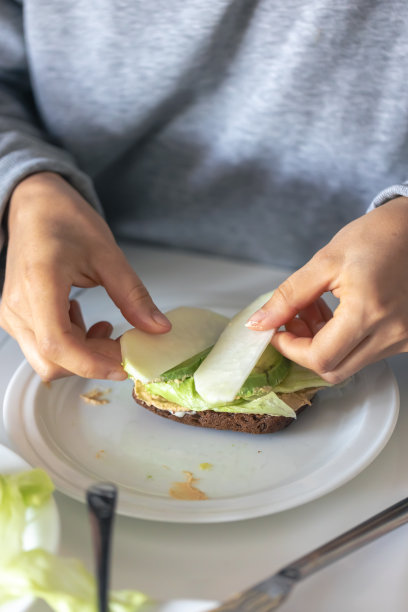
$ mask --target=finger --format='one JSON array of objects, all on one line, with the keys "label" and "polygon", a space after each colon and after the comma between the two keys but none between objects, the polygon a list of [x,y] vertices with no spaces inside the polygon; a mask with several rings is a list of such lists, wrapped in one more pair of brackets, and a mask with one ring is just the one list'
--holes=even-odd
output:
[{"label": "finger", "polygon": [[307,322],[299,318],[294,318],[289,322],[285,325],[286,331],[291,332],[295,336],[304,337],[308,337],[310,338],[314,336]]},{"label": "finger", "polygon": [[56,366],[40,356],[37,345],[34,333],[28,329],[20,317],[6,306],[4,299],[0,308],[0,325],[7,333],[17,341],[26,359],[41,378],[45,382],[67,375],[70,373],[57,366]]},{"label": "finger", "polygon": [[368,336],[353,349],[342,362],[337,365],[338,366],[325,374],[325,379],[334,384],[342,382],[356,373],[366,366],[377,361],[388,358],[396,353],[396,346],[391,346],[378,350],[379,341],[377,337],[373,336]]},{"label": "finger", "polygon": [[123,253],[118,249],[115,257],[110,257],[109,261],[102,268],[100,274],[101,283],[105,288],[112,300],[117,305],[128,322],[135,327],[151,333],[163,333],[170,330],[171,324],[165,316],[156,306],[144,285],[127,261]]},{"label": "finger", "polygon": [[109,322],[105,321],[100,321],[91,326],[87,333],[87,338],[109,338],[113,330],[113,326]]},{"label": "finger", "polygon": [[106,356],[103,351],[96,351],[94,345],[86,342],[84,337],[74,333],[75,327],[69,317],[69,310],[68,289],[61,289],[61,280],[48,275],[46,276],[38,276],[36,283],[31,286],[29,297],[33,323],[33,329],[36,339],[39,353],[45,360],[83,377],[119,380],[125,379],[126,375],[120,364],[120,360],[115,362],[110,356]]},{"label": "finger", "polygon": [[299,337],[290,332],[277,332],[272,339],[272,344],[283,354],[290,359],[316,372],[324,378],[327,373],[333,371],[364,339],[369,334],[358,312],[346,315],[348,311],[339,307],[335,312],[334,317],[327,322],[313,338]]},{"label": "finger", "polygon": [[298,315],[300,319],[304,321],[308,326],[314,336],[326,323],[327,321],[327,313],[322,304],[323,300],[319,299],[304,309],[300,310]]},{"label": "finger", "polygon": [[109,338],[113,330],[113,326],[107,321],[101,321],[94,324],[86,332],[86,326],[79,303],[75,300],[72,300],[70,303],[69,315],[71,322],[84,332],[87,338]]},{"label": "finger", "polygon": [[[45,383],[53,380],[72,375],[71,372],[46,359],[39,353],[36,339],[34,333],[30,330],[19,327],[15,334],[15,337],[21,348],[26,359]],[[121,360],[120,344],[110,339],[108,344],[96,341],[92,342],[92,338],[89,342],[91,349],[97,353],[104,354],[116,361]]]},{"label": "finger", "polygon": [[333,312],[324,299],[324,298],[320,297],[316,302],[321,312],[322,316],[322,317],[326,322],[330,320],[333,316]]},{"label": "finger", "polygon": [[92,337],[86,339],[86,343],[89,348],[97,354],[102,355],[111,359],[116,363],[121,363],[122,358],[121,354],[120,343],[117,339],[113,339],[106,337]]},{"label": "finger", "polygon": [[69,315],[70,320],[82,330],[86,331],[86,327],[85,323],[79,303],[75,300],[70,300]]},{"label": "finger", "polygon": [[274,292],[269,301],[264,304],[261,308],[250,317],[246,325],[251,328],[262,330],[278,328],[294,318],[301,310],[305,309],[318,299],[324,292],[328,290],[332,279],[332,272],[330,266],[318,267],[315,256],[303,267],[294,273],[279,286]]},{"label": "finger", "polygon": [[298,313],[299,318],[305,322],[313,335],[317,334],[326,322],[323,318],[321,312],[315,301],[314,303],[304,309],[300,310],[299,315]]},{"label": "finger", "polygon": [[11,326],[9,322],[9,317],[5,312],[4,301],[0,306],[0,327],[4,329],[10,336],[15,337]]},{"label": "finger", "polygon": [[38,350],[36,339],[34,333],[30,330],[19,327],[14,336],[18,343],[26,359],[34,370],[44,382],[49,382],[53,380],[71,375],[71,372],[53,363],[41,356]]}]

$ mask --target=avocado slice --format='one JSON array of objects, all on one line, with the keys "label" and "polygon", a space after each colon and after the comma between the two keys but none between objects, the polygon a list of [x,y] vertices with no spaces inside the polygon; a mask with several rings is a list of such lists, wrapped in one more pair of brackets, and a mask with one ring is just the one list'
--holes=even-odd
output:
[{"label": "avocado slice", "polygon": [[193,375],[195,371],[205,358],[208,354],[212,348],[212,345],[199,353],[178,364],[172,368],[160,375],[160,380],[166,382],[172,380],[182,380]]},{"label": "avocado slice", "polygon": [[288,374],[290,366],[290,362],[273,347],[268,345],[237,395],[237,398],[245,398],[256,395],[258,389],[268,387],[272,388],[281,382]]},{"label": "avocado slice", "polygon": [[[269,344],[237,395],[237,398],[247,398],[256,395],[258,390],[265,387],[273,387],[281,382],[287,375],[289,371],[290,362],[273,347]],[[177,380],[181,381],[193,376],[195,371],[209,353],[212,347],[208,348],[193,356],[163,373],[160,377],[160,381],[167,382]]]}]

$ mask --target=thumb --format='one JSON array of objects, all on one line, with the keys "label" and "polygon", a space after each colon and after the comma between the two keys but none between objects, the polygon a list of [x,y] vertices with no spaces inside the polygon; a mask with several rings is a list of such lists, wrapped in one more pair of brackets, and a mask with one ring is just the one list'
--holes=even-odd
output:
[{"label": "thumb", "polygon": [[102,284],[113,301],[118,307],[123,315],[131,325],[149,333],[163,333],[169,331],[171,327],[171,323],[163,313],[157,308],[143,283],[127,261],[122,251],[118,248],[114,257],[110,258],[109,265],[99,272]]},{"label": "thumb", "polygon": [[299,312],[314,303],[329,287],[331,283],[331,276],[329,276],[328,270],[322,269],[317,263],[314,257],[309,262],[286,279],[274,292],[271,298],[257,311],[250,317],[246,324],[247,327],[259,330],[276,329],[292,320]]}]

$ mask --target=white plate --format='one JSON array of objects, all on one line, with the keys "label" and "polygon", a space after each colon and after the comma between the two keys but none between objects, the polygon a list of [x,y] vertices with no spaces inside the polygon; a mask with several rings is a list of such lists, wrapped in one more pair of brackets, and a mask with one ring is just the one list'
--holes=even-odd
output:
[{"label": "white plate", "polygon": [[[39,547],[53,553],[57,552],[59,540],[60,528],[59,516],[55,502],[52,497],[44,506],[37,510],[28,509],[28,513],[29,523],[25,530],[23,538],[23,546],[25,550],[29,550]],[[6,474],[15,473],[31,469],[31,466],[27,464],[24,460],[12,451],[4,446],[0,445],[0,474]],[[11,603],[0,606],[0,612],[22,612],[28,609],[33,602],[33,598],[29,597],[25,597]]]},{"label": "white plate", "polygon": [[[136,405],[131,396],[132,382],[112,383],[72,377],[53,382],[48,388],[25,361],[14,375],[7,390],[4,406],[5,427],[16,448],[26,460],[47,470],[59,490],[83,502],[85,489],[93,481],[114,481],[119,487],[118,512],[125,515],[160,521],[201,523],[229,521],[261,516],[295,507],[325,494],[350,480],[371,463],[387,442],[396,424],[399,406],[399,394],[394,376],[385,362],[372,365],[357,375],[344,388],[323,390],[313,404],[287,429],[271,435],[254,435],[197,428],[164,419]],[[182,501],[171,498],[168,492],[173,483],[185,480],[183,471],[190,471],[198,480],[197,485],[210,499],[203,501]],[[85,403],[79,395],[96,387],[111,388],[108,404],[96,406]],[[212,469],[203,469],[203,464],[210,464]]]}]

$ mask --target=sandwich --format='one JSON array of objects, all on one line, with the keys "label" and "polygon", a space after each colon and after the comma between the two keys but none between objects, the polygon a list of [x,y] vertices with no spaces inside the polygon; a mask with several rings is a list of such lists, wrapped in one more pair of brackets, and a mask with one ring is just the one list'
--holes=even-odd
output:
[{"label": "sandwich", "polygon": [[133,383],[133,397],[138,404],[158,415],[180,423],[219,430],[229,430],[256,434],[277,432],[295,422],[299,414],[310,405],[318,390],[329,385],[315,373],[292,362],[277,351],[270,343],[273,331],[263,332],[251,330],[245,327],[245,320],[269,298],[268,294],[261,296],[230,320],[222,315],[207,309],[188,307],[180,307],[165,313],[173,325],[171,331],[162,335],[151,335],[136,329],[128,330],[121,338],[122,363]]}]

